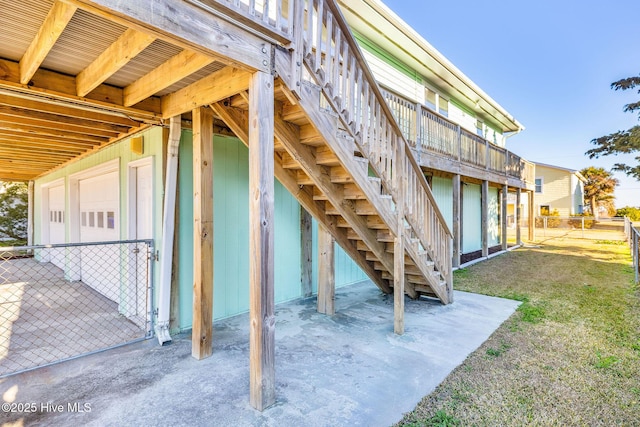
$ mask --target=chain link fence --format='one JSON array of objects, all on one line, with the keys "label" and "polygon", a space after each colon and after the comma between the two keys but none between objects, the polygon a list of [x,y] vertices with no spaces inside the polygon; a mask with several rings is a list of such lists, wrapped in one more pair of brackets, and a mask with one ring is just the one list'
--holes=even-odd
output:
[{"label": "chain link fence", "polygon": [[626,240],[630,247],[632,257],[635,280],[636,284],[640,283],[640,232],[637,225],[630,221],[628,217],[624,217],[624,229]]},{"label": "chain link fence", "polygon": [[65,244],[0,248],[0,377],[112,347],[136,340],[152,336],[152,288],[151,261],[154,251],[152,240]]},{"label": "chain link fence", "polygon": [[537,239],[542,238],[569,236],[576,238],[592,239],[597,240],[624,240],[624,222],[623,218],[602,218],[597,220],[593,217],[581,216],[568,217],[552,216],[539,216],[535,218],[535,233]]}]

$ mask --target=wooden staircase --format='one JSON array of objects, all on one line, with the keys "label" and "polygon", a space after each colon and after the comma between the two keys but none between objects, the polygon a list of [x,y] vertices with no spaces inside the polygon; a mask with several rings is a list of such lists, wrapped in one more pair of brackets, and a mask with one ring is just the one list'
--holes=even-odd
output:
[{"label": "wooden staircase", "polygon": [[[422,174],[357,45],[334,0],[305,0],[296,3],[295,20],[306,24],[294,26],[294,42],[290,48],[276,50],[275,131],[275,173],[277,178],[334,238],[383,292],[390,293],[401,282],[406,294],[413,298],[423,295],[437,298],[444,304],[452,302],[451,235]],[[248,144],[248,93],[243,93],[230,99],[210,106],[244,143]]]}]

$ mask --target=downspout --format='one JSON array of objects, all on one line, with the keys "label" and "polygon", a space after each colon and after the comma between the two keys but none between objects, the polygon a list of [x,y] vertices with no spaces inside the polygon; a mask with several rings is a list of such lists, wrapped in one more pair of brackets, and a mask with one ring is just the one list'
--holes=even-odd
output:
[{"label": "downspout", "polygon": [[170,321],[170,302],[174,236],[175,220],[176,193],[179,147],[181,132],[181,115],[171,117],[167,151],[167,158],[164,194],[162,232],[162,241],[160,251],[160,278],[158,298],[158,314],[155,331],[160,345],[170,342],[171,338],[169,329]]},{"label": "downspout", "polygon": [[27,215],[27,245],[30,246],[34,244],[34,181],[32,180],[28,182],[28,192]]}]

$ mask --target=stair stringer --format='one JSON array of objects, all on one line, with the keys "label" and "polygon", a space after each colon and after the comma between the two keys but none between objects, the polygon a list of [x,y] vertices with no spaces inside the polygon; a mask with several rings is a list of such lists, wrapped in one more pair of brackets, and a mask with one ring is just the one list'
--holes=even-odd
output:
[{"label": "stair stringer", "polygon": [[[390,293],[391,289],[387,280],[383,278],[381,272],[375,269],[373,263],[366,260],[366,256],[358,250],[354,241],[348,239],[346,230],[338,227],[335,218],[325,214],[324,207],[321,203],[313,199],[313,194],[298,184],[294,173],[282,167],[282,162],[279,156],[274,154],[274,169],[275,175],[278,180],[318,222],[324,226],[342,248],[377,286],[383,292]],[[231,107],[226,106],[222,103],[211,104],[211,107],[245,145],[248,146],[248,112]]]},{"label": "stair stringer", "polygon": [[[397,237],[397,215],[390,209],[385,209],[387,205],[382,200],[380,190],[373,185],[367,174],[358,169],[353,167],[353,161],[355,145],[352,138],[344,131],[340,131],[335,123],[336,118],[325,112],[320,108],[320,99],[322,93],[319,87],[308,82],[303,82],[298,88],[299,104],[311,122],[337,157],[345,169],[352,175],[355,182],[378,212],[380,217],[385,223],[393,235]],[[446,289],[439,278],[439,274],[433,274],[432,264],[427,265],[418,251],[411,242],[408,233],[404,233],[405,251],[420,270],[433,291],[444,304],[448,303],[449,299]],[[394,270],[385,266],[392,275]]]}]

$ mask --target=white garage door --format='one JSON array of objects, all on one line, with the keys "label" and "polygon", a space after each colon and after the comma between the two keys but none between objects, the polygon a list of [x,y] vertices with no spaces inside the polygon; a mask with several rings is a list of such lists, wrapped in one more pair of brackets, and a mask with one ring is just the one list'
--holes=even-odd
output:
[{"label": "white garage door", "polygon": [[[120,233],[119,204],[119,176],[118,171],[108,173],[79,181],[80,229],[80,242],[102,242],[119,240]],[[82,250],[81,277],[82,281],[113,301],[118,301],[120,296],[120,249],[118,245],[83,246]]]}]

